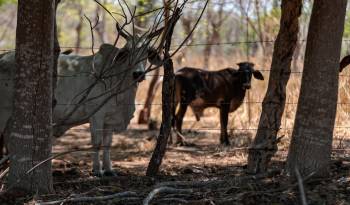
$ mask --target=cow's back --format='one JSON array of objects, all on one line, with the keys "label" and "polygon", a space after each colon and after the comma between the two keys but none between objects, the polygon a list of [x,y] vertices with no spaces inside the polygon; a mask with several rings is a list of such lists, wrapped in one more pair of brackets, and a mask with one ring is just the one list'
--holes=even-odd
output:
[{"label": "cow's back", "polygon": [[[82,120],[88,118],[94,110],[100,108],[94,115],[99,121],[103,121],[106,124],[114,127],[116,131],[121,131],[125,130],[131,119],[135,110],[136,85],[131,85],[130,76],[124,80],[121,75],[102,81],[100,81],[93,75],[94,71],[92,65],[93,61],[95,64],[95,69],[101,69],[102,62],[102,58],[97,54],[94,59],[92,56],[83,57],[77,56],[61,56],[58,63],[58,77],[57,86],[55,94],[57,99],[57,104],[54,113],[54,121],[59,122],[66,119],[66,123],[77,122],[68,126],[63,126],[59,132],[59,135],[70,127],[89,122]],[[80,104],[72,116],[68,120],[67,117],[87,93],[89,94],[86,96],[87,102]],[[110,97],[113,93],[118,92],[118,89],[125,90],[125,91],[113,97],[101,107],[104,100]],[[109,89],[121,82],[122,87],[115,89],[111,92],[107,92]]]},{"label": "cow's back", "polygon": [[[176,98],[179,100],[182,96],[190,105],[197,117],[202,116],[205,108],[212,107],[220,107],[222,103],[230,103],[230,110],[231,112],[237,109],[242,103],[244,98],[245,92],[241,88],[238,76],[237,70],[230,68],[225,69],[217,71],[208,71],[200,69],[194,68],[190,68],[186,67],[179,70],[176,75],[177,79],[176,84]],[[183,96],[184,92],[188,96]]]}]

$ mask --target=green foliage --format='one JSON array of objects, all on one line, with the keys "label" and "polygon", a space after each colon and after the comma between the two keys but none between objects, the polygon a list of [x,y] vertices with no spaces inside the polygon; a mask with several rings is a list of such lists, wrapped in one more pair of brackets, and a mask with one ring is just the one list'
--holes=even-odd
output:
[{"label": "green foliage", "polygon": [[0,6],[2,6],[6,4],[17,3],[17,0],[0,0]]},{"label": "green foliage", "polygon": [[343,37],[345,38],[349,38],[350,36],[350,13],[347,13],[346,16],[344,31],[344,33]]}]

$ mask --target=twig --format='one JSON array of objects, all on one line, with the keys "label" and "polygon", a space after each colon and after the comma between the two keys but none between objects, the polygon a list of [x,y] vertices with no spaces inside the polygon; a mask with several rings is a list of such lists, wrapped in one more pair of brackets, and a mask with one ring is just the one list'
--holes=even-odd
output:
[{"label": "twig", "polygon": [[295,167],[295,172],[298,184],[300,195],[301,200],[302,204],[303,205],[307,205],[307,202],[305,193],[303,184],[303,180],[299,171],[297,167]]},{"label": "twig", "polygon": [[2,180],[5,175],[6,177],[6,175],[9,171],[9,166],[6,170],[5,168],[5,172],[4,170],[0,175],[0,180]]},{"label": "twig", "polygon": [[179,189],[168,187],[160,187],[151,191],[145,199],[144,198],[143,205],[149,205],[149,204],[152,200],[154,198],[158,195],[162,193],[163,194],[175,194],[173,193],[180,194],[188,194],[193,192],[193,190],[191,189]]},{"label": "twig", "polygon": [[126,198],[124,199],[131,198],[135,200],[140,198],[137,197],[137,195],[135,192],[127,191],[125,192],[123,192],[105,196],[88,197],[84,197],[70,198],[61,200],[46,202],[36,202],[35,205],[52,205],[59,204],[63,202],[92,202],[108,200],[116,198]]}]

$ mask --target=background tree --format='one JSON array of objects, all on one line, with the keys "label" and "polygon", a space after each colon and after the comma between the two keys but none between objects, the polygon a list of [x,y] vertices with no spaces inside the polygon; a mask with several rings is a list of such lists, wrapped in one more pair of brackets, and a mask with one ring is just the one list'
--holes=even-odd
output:
[{"label": "background tree", "polygon": [[331,157],[333,132],[337,107],[339,73],[339,63],[342,40],[346,10],[347,0],[330,1],[326,0],[319,0],[314,2],[308,33],[302,81],[292,138],[287,161],[287,169],[289,173],[294,174],[296,168],[300,170],[301,175],[305,176],[313,172],[317,172],[317,175],[324,176],[329,174],[329,168]]},{"label": "background tree", "polygon": [[[154,99],[157,86],[156,86],[159,79],[160,73],[160,68],[157,68],[152,74],[152,78],[149,85],[147,93],[145,102],[144,107],[140,112],[138,120],[139,125],[140,124],[148,124],[151,129],[150,119],[152,106],[153,100]],[[163,0],[163,5],[166,9],[164,15],[165,19],[165,23],[167,23],[169,16],[170,2],[166,0]],[[143,17],[137,21],[141,26],[143,26],[147,25],[147,24],[150,19],[148,18]],[[144,1],[141,0],[137,2],[142,6],[144,6]],[[143,8],[141,11],[145,12],[144,9],[143,7],[140,8]],[[151,7],[147,9],[151,10],[153,8]]]},{"label": "background tree", "polygon": [[52,78],[54,66],[54,44],[55,0],[41,1],[43,0],[19,0],[18,5],[18,16],[16,38],[16,63],[14,105],[11,131],[9,147],[10,156],[9,186],[18,189],[33,193],[37,192],[42,193],[53,192],[51,166],[50,161],[40,166],[29,174],[25,173],[30,169],[37,164],[51,155],[52,141]]},{"label": "background tree", "polygon": [[[218,9],[214,12],[213,8],[208,7],[207,13],[207,17],[206,22],[207,20],[206,29],[206,43],[205,47],[203,51],[204,63],[203,68],[208,69],[210,65],[210,58],[212,51],[213,45],[218,44],[220,43],[221,39],[221,29],[223,25],[223,24],[228,17],[228,16],[229,15],[224,12],[224,8],[225,4],[224,1],[220,1],[218,5]],[[221,52],[217,48],[217,54]]]},{"label": "background tree", "polygon": [[256,136],[254,140],[252,148],[249,150],[248,165],[248,171],[254,173],[266,171],[271,158],[277,150],[277,143],[276,138],[281,125],[281,120],[286,101],[286,88],[291,72],[291,62],[298,37],[299,25],[298,19],[301,14],[302,0],[283,0],[281,5],[282,13],[279,32],[275,44],[268,87],[264,100],[263,99],[262,111]]}]

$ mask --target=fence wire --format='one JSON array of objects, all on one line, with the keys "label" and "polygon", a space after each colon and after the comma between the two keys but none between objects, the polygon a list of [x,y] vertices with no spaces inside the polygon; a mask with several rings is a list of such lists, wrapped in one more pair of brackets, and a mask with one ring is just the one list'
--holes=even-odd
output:
[{"label": "fence wire", "polygon": [[[237,46],[243,44],[271,44],[275,43],[275,40],[267,40],[263,41],[257,40],[251,41],[232,41],[213,43],[193,42],[189,44],[183,45],[186,47],[191,47],[214,46]],[[187,128],[182,130],[187,131],[194,130],[203,131],[219,131],[222,129],[215,127],[201,127],[199,128]],[[257,127],[253,128],[250,125],[247,127],[228,129],[227,130],[231,132],[234,131],[257,131],[258,129]],[[298,102],[291,102],[286,99],[285,106],[286,104],[285,111],[286,112],[291,109],[295,109]],[[241,105],[260,105],[265,102],[261,100],[249,101],[245,100]],[[294,128],[287,127],[287,117],[284,117],[284,121],[282,126],[279,130],[286,130],[290,131]],[[118,106],[145,106],[145,103],[128,103],[126,104],[118,104]],[[89,77],[89,73],[84,76],[68,76],[60,75],[57,77],[64,78],[74,78]],[[299,79],[303,73],[302,71],[291,71],[290,75],[296,75]],[[71,103],[58,103],[57,106],[74,106],[79,104]],[[350,129],[350,126],[335,126],[334,128],[335,130],[346,129]],[[150,73],[145,75],[146,77],[150,77],[156,76],[163,77],[163,74],[154,74]],[[337,102],[337,105],[342,106],[349,106],[350,102]],[[74,46],[61,46],[61,49],[76,49],[78,48]],[[16,51],[13,47],[12,49],[0,49],[0,52],[7,52]],[[350,74],[343,74],[338,74],[342,78],[350,78]],[[85,129],[73,128],[69,130],[78,131],[88,131]],[[268,73],[272,71],[269,69],[259,69],[259,71]],[[0,79],[0,83],[6,81],[10,81],[13,79],[5,78]],[[151,103],[150,106],[162,106],[162,103]],[[81,49],[91,50],[91,47],[80,47],[77,49]],[[194,123],[197,121],[186,120],[187,123]],[[350,39],[343,39],[343,42],[350,42]],[[300,39],[299,41],[304,43],[307,41],[304,39]],[[201,2],[201,0],[194,0],[192,3]],[[177,47],[180,45],[173,45],[173,47]],[[207,104],[215,106],[210,103],[205,103]],[[97,46],[93,49],[99,49]],[[293,60],[297,60],[294,57]],[[148,78],[145,80],[149,80]],[[10,107],[6,107],[7,109]]]}]

